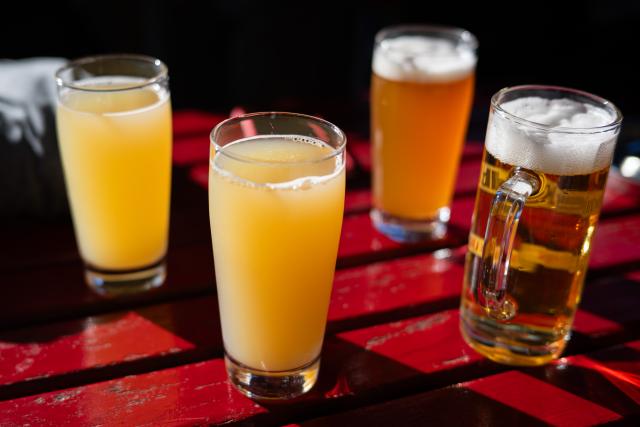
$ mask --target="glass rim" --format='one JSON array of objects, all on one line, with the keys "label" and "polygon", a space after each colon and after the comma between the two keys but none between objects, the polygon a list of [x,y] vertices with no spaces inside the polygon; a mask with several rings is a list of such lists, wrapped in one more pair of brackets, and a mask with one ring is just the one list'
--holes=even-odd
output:
[{"label": "glass rim", "polygon": [[[616,105],[606,99],[582,90],[559,86],[549,85],[517,85],[519,86],[506,87],[500,90],[493,95],[491,99],[491,108],[504,116],[517,123],[539,130],[551,133],[580,134],[591,134],[602,133],[610,131],[620,127],[623,117],[621,112]],[[589,127],[558,127],[537,122],[522,118],[505,110],[501,106],[501,99],[505,94],[520,91],[525,91],[532,90],[564,93],[581,96],[594,102],[604,109],[614,114],[614,118],[612,122],[604,125]]]},{"label": "glass rim", "polygon": [[[150,56],[139,54],[103,54],[82,57],[72,60],[57,70],[54,74],[57,86],[85,92],[119,92],[140,89],[155,84],[163,82],[168,79],[168,68],[164,62],[157,58]],[[63,72],[89,64],[111,60],[127,60],[150,64],[158,67],[158,71],[153,77],[145,78],[139,82],[123,88],[110,88],[106,87],[102,88],[92,87],[92,88],[76,84],[75,81],[70,81],[62,76]]]},{"label": "glass rim", "polygon": [[478,41],[475,35],[466,29],[459,27],[434,24],[402,24],[385,27],[376,33],[375,42],[378,46],[386,39],[393,38],[392,35],[398,33],[415,33],[415,35],[423,35],[444,36],[446,35],[453,36],[464,46],[475,52],[478,48]]},{"label": "glass rim", "polygon": [[[216,125],[210,133],[210,142],[217,153],[231,159],[245,163],[259,165],[300,165],[320,163],[336,157],[344,153],[347,139],[345,133],[338,127],[329,121],[313,116],[299,113],[271,111],[273,112],[260,112],[248,113],[226,119]],[[245,120],[258,117],[270,117],[277,116],[301,119],[314,122],[319,123],[327,127],[338,136],[338,144],[336,147],[329,145],[331,149],[330,153],[318,159],[297,161],[266,161],[256,160],[250,157],[225,152],[224,147],[219,145],[216,140],[223,127],[239,123]],[[279,136],[306,136],[295,133],[277,133],[275,134],[258,134],[236,139],[233,143],[240,141],[258,137]]]}]

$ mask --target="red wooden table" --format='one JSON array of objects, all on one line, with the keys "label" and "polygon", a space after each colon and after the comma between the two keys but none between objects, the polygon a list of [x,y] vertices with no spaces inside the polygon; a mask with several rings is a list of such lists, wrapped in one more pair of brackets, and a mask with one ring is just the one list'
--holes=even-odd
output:
[{"label": "red wooden table", "polygon": [[182,112],[175,115],[174,174],[167,284],[155,291],[123,299],[102,299],[85,287],[71,225],[68,221],[39,222],[17,221],[0,227],[0,425],[187,425],[212,424],[331,426],[336,425],[553,425],[640,424],[640,202],[618,188],[610,186],[595,239],[587,285],[566,357],[541,368],[516,369],[489,362],[464,344],[458,331],[458,306],[465,248],[482,148],[480,144],[468,143],[461,163],[449,235],[442,242],[405,246],[397,245],[372,229],[368,216],[370,194],[365,185],[370,165],[367,142],[351,134],[349,142],[349,190],[319,382],[308,395],[283,405],[254,402],[235,391],[226,378],[214,280],[207,205],[208,132],[221,117],[195,112]]}]

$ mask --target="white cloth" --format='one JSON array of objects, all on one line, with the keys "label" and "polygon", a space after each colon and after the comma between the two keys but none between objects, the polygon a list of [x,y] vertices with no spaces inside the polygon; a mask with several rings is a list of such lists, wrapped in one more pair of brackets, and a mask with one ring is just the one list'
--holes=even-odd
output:
[{"label": "white cloth", "polygon": [[67,211],[67,205],[60,158],[57,143],[54,114],[56,99],[55,71],[67,62],[61,58],[31,58],[19,60],[0,60],[0,216],[32,215],[49,216]]},{"label": "white cloth", "polygon": [[32,58],[21,60],[0,60],[0,127],[7,141],[13,143],[24,141],[29,144],[34,152],[39,155],[44,155],[44,149],[41,139],[45,133],[45,122],[43,108],[55,105],[56,91],[54,76],[55,71],[66,63],[65,59],[57,58]]}]

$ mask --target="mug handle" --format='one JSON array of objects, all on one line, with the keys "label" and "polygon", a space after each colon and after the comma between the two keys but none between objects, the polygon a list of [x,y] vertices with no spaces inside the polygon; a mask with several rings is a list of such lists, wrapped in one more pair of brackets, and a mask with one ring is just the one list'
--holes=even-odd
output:
[{"label": "mug handle", "polygon": [[509,179],[499,187],[493,199],[484,237],[478,300],[490,317],[503,321],[511,319],[516,315],[517,305],[507,297],[507,282],[513,246],[520,217],[527,200],[533,193],[537,192],[540,186],[540,181],[536,174],[525,169],[517,167],[513,171]]}]

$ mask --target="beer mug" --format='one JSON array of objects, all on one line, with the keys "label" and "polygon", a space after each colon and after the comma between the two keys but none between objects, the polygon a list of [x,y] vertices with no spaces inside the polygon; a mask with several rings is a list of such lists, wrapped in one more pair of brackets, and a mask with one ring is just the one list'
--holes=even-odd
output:
[{"label": "beer mug", "polygon": [[583,91],[551,86],[520,86],[501,90],[492,97],[480,179],[478,186],[466,260],[461,306],[461,331],[466,342],[480,353],[494,361],[514,365],[540,365],[557,358],[565,348],[580,298],[588,263],[591,241],[599,215],[604,190],[622,120],[621,112],[609,101]]}]

